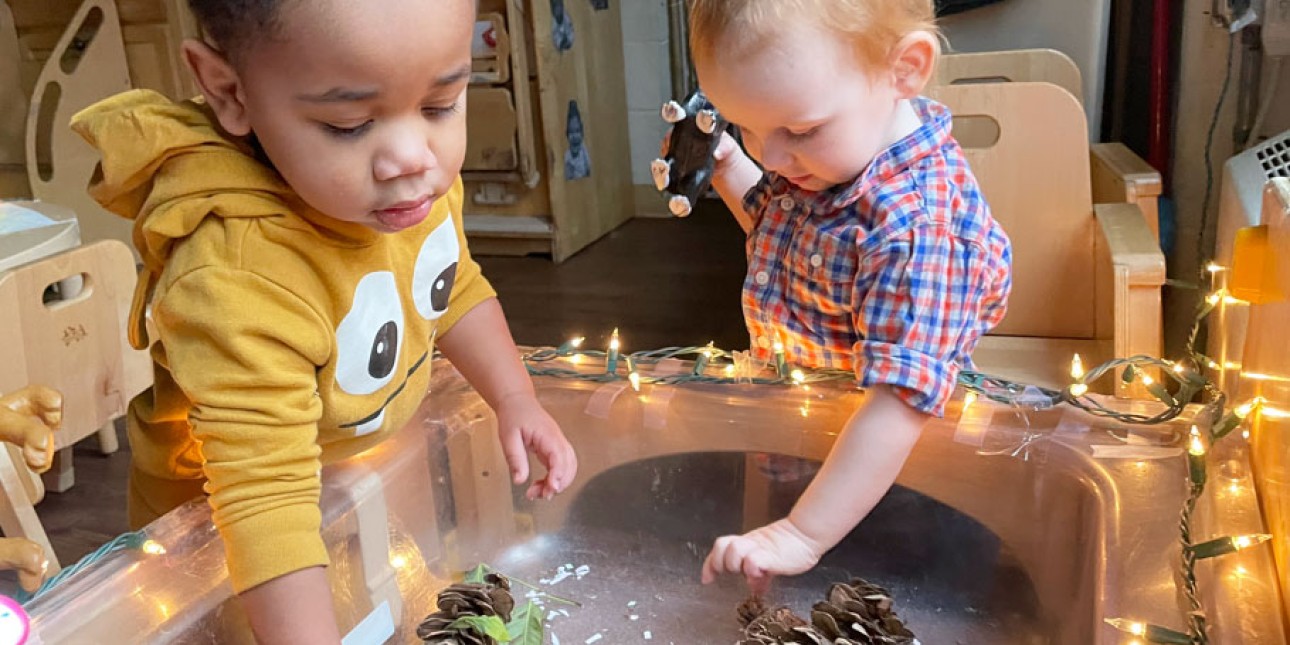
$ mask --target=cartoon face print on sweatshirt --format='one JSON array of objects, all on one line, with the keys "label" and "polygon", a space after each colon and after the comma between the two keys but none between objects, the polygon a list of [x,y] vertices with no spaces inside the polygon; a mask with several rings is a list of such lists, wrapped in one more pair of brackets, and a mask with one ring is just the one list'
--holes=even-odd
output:
[{"label": "cartoon face print on sweatshirt", "polygon": [[[341,429],[351,429],[355,436],[367,435],[383,428],[388,407],[405,392],[409,380],[428,362],[434,331],[409,335],[409,329],[425,329],[426,325],[414,324],[404,316],[415,315],[430,324],[446,314],[455,279],[461,248],[453,218],[449,215],[424,239],[412,270],[411,293],[401,294],[395,272],[377,271],[366,274],[357,283],[350,308],[336,329],[337,357],[335,371],[336,387],[365,404],[363,417],[340,423]],[[405,302],[414,305],[406,309]]]}]

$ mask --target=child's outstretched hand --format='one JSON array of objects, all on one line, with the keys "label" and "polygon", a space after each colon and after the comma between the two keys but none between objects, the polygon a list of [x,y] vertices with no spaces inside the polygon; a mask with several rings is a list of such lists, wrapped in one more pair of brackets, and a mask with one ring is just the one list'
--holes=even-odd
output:
[{"label": "child's outstretched hand", "polygon": [[502,401],[496,410],[503,453],[509,465],[515,485],[521,484],[529,479],[529,462],[527,452],[532,452],[547,470],[546,476],[532,483],[526,494],[528,499],[548,499],[565,489],[575,479],[577,468],[576,454],[555,421],[542,407],[534,396],[530,394],[516,396]]},{"label": "child's outstretched hand", "polygon": [[717,539],[703,566],[702,583],[709,584],[720,574],[730,573],[734,574],[743,573],[754,594],[764,594],[768,589],[772,578],[777,575],[796,575],[807,571],[816,565],[823,553],[823,549],[799,529],[788,519],[783,519],[740,536],[725,536]]}]

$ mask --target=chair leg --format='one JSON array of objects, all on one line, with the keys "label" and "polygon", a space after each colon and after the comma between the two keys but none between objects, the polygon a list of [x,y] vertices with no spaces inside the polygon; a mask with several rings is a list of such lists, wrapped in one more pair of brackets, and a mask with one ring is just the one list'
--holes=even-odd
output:
[{"label": "chair leg", "polygon": [[98,430],[98,437],[100,452],[104,455],[111,455],[119,450],[119,443],[114,420],[110,420]]},{"label": "chair leg", "polygon": [[45,550],[49,563],[48,573],[52,575],[58,572],[60,568],[57,558],[40,521],[31,503],[27,492],[22,483],[22,473],[26,468],[25,464],[15,464],[9,451],[0,449],[0,528],[6,536],[24,538],[37,543]]},{"label": "chair leg", "polygon": [[74,473],[72,460],[74,447],[70,446],[56,452],[51,469],[42,475],[46,490],[55,493],[64,493],[74,485]]}]

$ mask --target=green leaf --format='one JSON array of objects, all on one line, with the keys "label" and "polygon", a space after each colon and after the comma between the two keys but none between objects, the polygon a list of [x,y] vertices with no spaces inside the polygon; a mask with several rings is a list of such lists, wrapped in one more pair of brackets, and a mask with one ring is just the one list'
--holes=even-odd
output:
[{"label": "green leaf", "polygon": [[485,577],[490,570],[486,564],[479,564],[477,567],[465,573],[464,582],[471,583],[481,583],[485,582]]},{"label": "green leaf", "polygon": [[457,619],[449,625],[449,629],[469,629],[503,643],[510,641],[511,637],[506,626],[498,616],[466,616]]},{"label": "green leaf", "polygon": [[544,641],[544,635],[541,610],[532,600],[512,613],[512,619],[507,628],[511,636],[510,645],[542,645]]}]

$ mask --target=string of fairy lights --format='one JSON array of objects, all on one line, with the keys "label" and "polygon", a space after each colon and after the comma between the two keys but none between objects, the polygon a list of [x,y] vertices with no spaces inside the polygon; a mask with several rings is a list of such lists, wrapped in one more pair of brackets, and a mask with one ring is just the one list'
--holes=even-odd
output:
[{"label": "string of fairy lights", "polygon": [[[1064,405],[1125,424],[1150,425],[1167,423],[1182,416],[1196,397],[1207,397],[1186,437],[1187,497],[1180,514],[1180,590],[1186,602],[1186,631],[1120,617],[1105,618],[1105,622],[1120,631],[1152,643],[1183,645],[1209,645],[1208,627],[1200,599],[1196,562],[1232,554],[1267,542],[1272,536],[1264,534],[1224,536],[1197,543],[1192,540],[1192,515],[1207,483],[1207,458],[1214,444],[1245,425],[1256,414],[1288,413],[1273,410],[1260,397],[1228,409],[1226,398],[1203,371],[1226,368],[1195,350],[1198,328],[1219,304],[1242,304],[1223,288],[1205,298],[1198,310],[1184,361],[1172,361],[1141,355],[1111,360],[1086,370],[1079,355],[1072,357],[1069,385],[1061,389],[1042,388],[967,370],[959,375],[959,383],[965,390],[964,411],[980,398],[1020,408],[1037,410]],[[769,365],[753,363],[744,353],[726,351],[712,345],[675,347],[625,353],[616,328],[604,350],[585,348],[585,337],[574,338],[557,347],[536,349],[523,355],[523,361],[531,375],[603,383],[625,381],[637,392],[645,385],[742,384],[803,388],[816,383],[854,381],[854,373],[848,370],[803,368],[789,364],[784,344],[774,342]],[[99,561],[121,551],[138,551],[149,557],[164,554],[166,549],[140,531],[122,535],[44,583],[36,593],[18,598],[25,604],[43,595]],[[1093,384],[1117,372],[1124,384],[1140,384],[1160,405],[1153,414],[1118,409],[1090,391]],[[673,362],[667,370],[642,371],[646,367],[658,367],[665,361]],[[1226,270],[1210,265],[1211,273]]]},{"label": "string of fairy lights", "polygon": [[[964,410],[980,398],[1024,409],[1044,409],[1066,404],[1094,416],[1132,425],[1158,425],[1179,419],[1198,396],[1206,398],[1186,436],[1187,497],[1179,516],[1181,593],[1186,603],[1186,631],[1120,617],[1105,618],[1106,624],[1152,644],[1209,645],[1208,625],[1200,598],[1197,561],[1228,555],[1267,542],[1272,536],[1264,534],[1225,536],[1197,543],[1192,538],[1192,516],[1207,483],[1207,456],[1215,444],[1246,424],[1253,414],[1265,410],[1266,402],[1259,397],[1228,409],[1226,396],[1204,372],[1225,367],[1195,349],[1200,328],[1217,306],[1246,304],[1221,288],[1208,295],[1198,307],[1183,360],[1174,361],[1143,355],[1113,359],[1086,370],[1078,353],[1071,360],[1069,385],[1060,390],[1025,384],[974,371],[961,371],[957,382],[965,389]],[[751,363],[742,353],[723,350],[714,346],[681,346],[624,353],[618,329],[614,329],[604,350],[585,348],[586,337],[575,337],[557,347],[539,348],[522,356],[530,375],[604,383],[625,381],[638,393],[644,385],[721,384],[747,384],[803,388],[813,383],[854,381],[856,375],[848,370],[803,368],[789,364],[783,342],[773,342],[770,362],[764,366]],[[1139,385],[1162,405],[1150,413],[1122,409],[1091,393],[1091,387],[1103,378],[1116,374],[1125,385]],[[688,368],[644,371],[664,361],[690,361]],[[1227,269],[1212,264],[1207,269],[1212,275]]]}]

